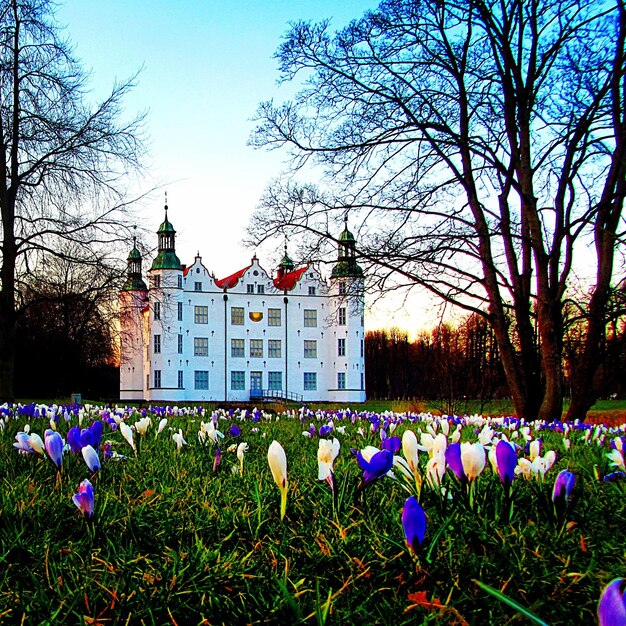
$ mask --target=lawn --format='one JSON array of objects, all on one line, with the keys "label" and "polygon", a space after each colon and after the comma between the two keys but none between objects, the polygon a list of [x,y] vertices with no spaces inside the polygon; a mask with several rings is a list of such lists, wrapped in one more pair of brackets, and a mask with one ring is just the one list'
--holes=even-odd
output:
[{"label": "lawn", "polygon": [[[625,431],[598,426],[526,425],[515,420],[474,418],[437,419],[427,414],[307,411],[272,414],[259,412],[186,409],[92,409],[64,407],[43,408],[5,408],[0,441],[2,484],[0,498],[0,623],[100,624],[295,624],[527,624],[531,618],[548,624],[594,624],[601,591],[614,578],[626,574],[624,546],[626,519],[626,481],[609,479]],[[90,472],[81,452],[65,451],[59,471],[47,454],[19,453],[14,445],[17,433],[26,429],[41,436],[52,424],[66,442],[70,428],[80,424],[85,431],[95,421],[103,422],[103,436],[96,446],[102,470]],[[394,464],[393,478],[384,474],[363,486],[364,470],[351,450],[386,447],[402,459],[397,440],[409,429],[422,445],[416,478]],[[437,466],[441,449],[453,449],[457,428],[462,442],[480,443],[486,463],[471,487],[444,464]],[[500,477],[486,456],[501,438],[515,443],[518,472],[508,498]],[[407,497],[417,495],[428,520],[421,545],[407,546],[401,514]],[[280,493],[268,465],[268,448],[274,439],[282,445],[287,459],[287,507],[281,520]],[[334,490],[317,476],[320,439],[337,439],[341,448],[334,462]],[[89,479],[95,492],[94,517],[85,517],[72,501],[82,480]],[[572,471],[576,481],[571,496],[553,504],[553,485],[560,470]],[[249,449],[239,459],[234,449],[245,441]],[[130,425],[135,451],[121,432]],[[143,417],[151,419],[145,435],[140,434]]]}]

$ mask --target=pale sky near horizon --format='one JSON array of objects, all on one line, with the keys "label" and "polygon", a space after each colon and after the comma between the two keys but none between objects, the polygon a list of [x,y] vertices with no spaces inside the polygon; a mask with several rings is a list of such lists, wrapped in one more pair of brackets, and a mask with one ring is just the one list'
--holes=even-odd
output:
[{"label": "pale sky near horizon", "polygon": [[[66,32],[86,70],[91,70],[94,98],[104,96],[116,80],[125,80],[141,69],[136,86],[125,102],[128,117],[147,110],[146,132],[151,142],[145,189],[158,184],[162,189],[152,194],[141,211],[141,225],[155,232],[163,218],[164,190],[168,191],[169,217],[177,231],[177,253],[183,263],[191,264],[198,250],[207,268],[221,278],[247,265],[254,252],[240,245],[247,223],[267,184],[280,174],[286,153],[253,149],[246,145],[254,126],[252,119],[261,100],[284,101],[289,88],[277,88],[277,61],[273,56],[291,21],[330,19],[334,31],[378,4],[378,0],[273,0],[269,2],[209,0],[154,0],[148,3],[135,0],[64,0],[55,14],[59,22],[67,26]],[[369,318],[368,328],[396,325],[411,331],[437,322],[437,315],[429,303],[423,312],[418,299],[413,298],[407,307],[392,299],[377,304]],[[259,253],[260,263],[271,273],[271,261]],[[275,243],[282,249],[283,241]]]}]

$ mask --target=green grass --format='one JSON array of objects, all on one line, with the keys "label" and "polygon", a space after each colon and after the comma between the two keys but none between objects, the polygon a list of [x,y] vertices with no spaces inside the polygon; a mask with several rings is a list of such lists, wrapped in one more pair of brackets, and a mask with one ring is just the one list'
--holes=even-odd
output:
[{"label": "green grass", "polygon": [[[17,453],[11,444],[28,419],[9,420],[0,438],[0,623],[39,623],[186,624],[302,623],[317,624],[525,624],[528,618],[490,595],[476,580],[494,588],[549,624],[593,624],[601,587],[626,571],[623,532],[626,522],[626,484],[598,482],[594,469],[607,473],[606,446],[585,443],[581,433],[572,433],[573,447],[566,454],[560,433],[542,432],[545,449],[557,449],[559,459],[543,484],[515,479],[513,515],[507,521],[501,483],[488,467],[479,478],[474,506],[469,506],[464,489],[446,474],[446,483],[453,501],[424,486],[421,501],[428,518],[427,537],[417,558],[405,547],[400,517],[406,494],[401,481],[384,478],[360,492],[361,473],[348,449],[381,442],[377,435],[358,436],[357,427],[369,428],[369,422],[346,423],[346,435],[338,435],[342,448],[335,465],[337,499],[325,483],[317,481],[317,439],[301,436],[309,421],[285,418],[241,423],[243,434],[239,439],[224,438],[222,464],[213,472],[214,446],[201,446],[196,438],[201,417],[171,417],[169,427],[182,428],[189,445],[177,452],[168,429],[155,437],[156,417],[136,456],[117,431],[104,434],[126,458],[104,462],[102,472],[92,479],[96,495],[94,523],[86,523],[70,499],[88,473],[81,456],[65,455],[60,482],[49,459]],[[576,497],[565,524],[555,522],[550,495],[556,473],[565,467],[577,473]],[[274,438],[284,446],[288,459],[289,493],[286,518],[280,522],[279,493],[267,466],[267,447]],[[248,441],[243,476],[231,472],[238,464],[235,454],[226,452],[229,443]],[[46,420],[31,419],[31,429],[43,436]],[[467,426],[463,438],[475,440],[474,429]],[[68,426],[61,420],[59,429],[64,435]],[[424,471],[428,455],[422,454],[421,466]]]}]

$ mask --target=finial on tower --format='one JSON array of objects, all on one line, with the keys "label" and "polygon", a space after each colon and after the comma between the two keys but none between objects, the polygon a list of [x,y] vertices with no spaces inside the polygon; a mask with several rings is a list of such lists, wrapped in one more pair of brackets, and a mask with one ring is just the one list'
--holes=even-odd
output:
[{"label": "finial on tower", "polygon": [[167,192],[166,190],[165,193],[165,203],[164,210],[165,208],[166,218],[167,218],[168,205]]}]

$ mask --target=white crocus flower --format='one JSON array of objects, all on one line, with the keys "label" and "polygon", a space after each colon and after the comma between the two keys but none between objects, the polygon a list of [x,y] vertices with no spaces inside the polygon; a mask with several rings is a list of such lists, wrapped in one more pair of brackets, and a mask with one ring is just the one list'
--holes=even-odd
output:
[{"label": "white crocus flower", "polygon": [[177,446],[177,450],[181,450],[184,445],[188,445],[182,434],[182,428],[181,430],[180,427],[178,432],[173,434],[172,437],[175,442]]},{"label": "white crocus flower", "polygon": [[162,432],[165,428],[168,422],[168,419],[164,417],[164,418],[161,419],[158,426],[156,435],[155,436]]},{"label": "white crocus flower", "polygon": [[132,448],[135,452],[136,449],[133,437],[133,433],[130,427],[125,421],[121,421],[119,425],[119,430],[123,437]]},{"label": "white crocus flower", "polygon": [[432,488],[437,489],[441,488],[441,482],[446,471],[446,466],[445,455],[439,454],[430,458],[426,466],[426,475],[427,481]]},{"label": "white crocus flower", "polygon": [[273,477],[280,491],[281,497],[280,516],[282,521],[284,517],[286,510],[288,486],[287,471],[287,461],[285,452],[280,443],[274,440],[269,446],[267,456],[270,469]]},{"label": "white crocus flower", "polygon": [[617,470],[626,471],[623,453],[617,449],[612,449],[607,455],[611,466]]},{"label": "white crocus flower", "polygon": [[146,435],[148,428],[151,424],[151,419],[147,416],[142,418],[135,423],[135,430],[139,435],[144,436]]},{"label": "white crocus flower", "polygon": [[318,461],[318,480],[323,480],[327,481],[332,489],[334,489],[333,478],[333,467],[334,461],[338,455],[340,450],[340,442],[334,437],[332,441],[325,439],[320,439],[317,455]]},{"label": "white crocus flower", "polygon": [[486,463],[485,452],[483,445],[480,442],[472,443],[465,442],[461,444],[461,460],[464,472],[467,478],[470,482],[476,479],[484,469]]},{"label": "white crocus flower", "polygon": [[246,442],[242,442],[237,446],[236,455],[239,460],[240,464],[240,472],[242,476],[244,472],[244,454],[249,450],[249,446]]},{"label": "white crocus flower", "polygon": [[418,446],[416,434],[411,430],[407,430],[403,433],[402,440],[402,450],[411,472],[415,473],[418,468]]}]

